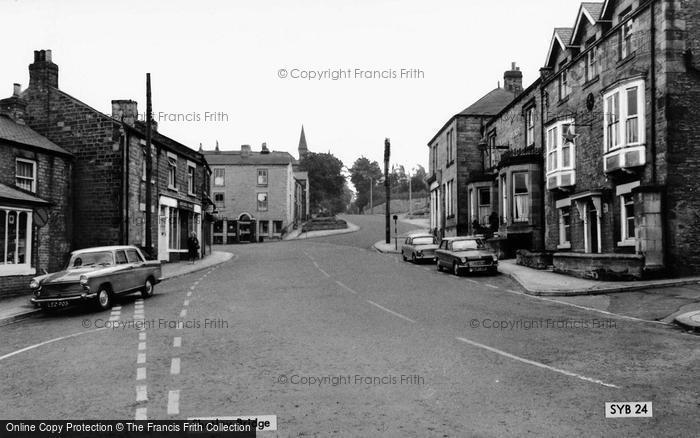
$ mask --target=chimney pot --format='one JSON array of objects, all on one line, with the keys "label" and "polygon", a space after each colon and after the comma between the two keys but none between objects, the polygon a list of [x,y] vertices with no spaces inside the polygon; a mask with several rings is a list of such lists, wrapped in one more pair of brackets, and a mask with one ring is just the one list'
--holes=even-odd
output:
[{"label": "chimney pot", "polygon": [[21,91],[21,84],[17,83],[14,83],[13,86],[13,95],[14,97],[18,97],[20,95]]},{"label": "chimney pot", "polygon": [[244,144],[245,145],[241,145],[241,155],[242,157],[246,157],[250,155],[251,149],[250,145]]},{"label": "chimney pot", "polygon": [[48,62],[52,62],[52,51],[50,49],[45,51],[45,61]]}]

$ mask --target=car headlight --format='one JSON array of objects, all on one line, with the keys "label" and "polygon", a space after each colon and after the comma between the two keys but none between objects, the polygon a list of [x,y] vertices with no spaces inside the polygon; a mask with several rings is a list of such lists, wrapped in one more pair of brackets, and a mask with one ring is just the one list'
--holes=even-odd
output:
[{"label": "car headlight", "polygon": [[30,282],[29,287],[32,289],[37,289],[40,287],[40,283],[35,279],[32,279]]},{"label": "car headlight", "polygon": [[80,284],[84,286],[85,284],[86,286],[88,282],[88,278],[87,275],[83,274],[80,277]]},{"label": "car headlight", "polygon": [[461,258],[461,263],[463,264],[467,262],[467,258]]},{"label": "car headlight", "polygon": [[417,256],[422,257],[423,253],[422,251],[417,251]]},{"label": "car headlight", "polygon": [[493,261],[496,262],[498,261],[498,257],[496,255],[492,255]]}]

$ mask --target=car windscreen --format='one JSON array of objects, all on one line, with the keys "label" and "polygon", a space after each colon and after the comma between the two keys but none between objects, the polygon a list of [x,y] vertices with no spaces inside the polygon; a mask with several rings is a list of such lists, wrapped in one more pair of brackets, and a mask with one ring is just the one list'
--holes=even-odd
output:
[{"label": "car windscreen", "polygon": [[412,241],[414,245],[427,245],[435,243],[433,237],[418,237],[413,239],[413,241]]},{"label": "car windscreen", "polygon": [[113,256],[110,251],[98,251],[94,252],[86,252],[74,255],[69,259],[68,268],[74,268],[90,266],[105,266],[114,264]]},{"label": "car windscreen", "polygon": [[477,240],[459,240],[453,242],[452,250],[457,251],[462,251],[467,250],[482,249],[483,245],[481,241]]}]

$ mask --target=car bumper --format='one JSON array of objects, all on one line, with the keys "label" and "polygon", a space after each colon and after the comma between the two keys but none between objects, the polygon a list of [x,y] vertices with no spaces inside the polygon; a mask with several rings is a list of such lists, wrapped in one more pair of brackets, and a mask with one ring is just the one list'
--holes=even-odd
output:
[{"label": "car bumper", "polygon": [[34,304],[40,305],[44,304],[60,302],[64,302],[70,303],[79,301],[88,300],[96,298],[97,294],[93,293],[86,292],[79,295],[70,296],[66,297],[41,297],[39,298],[33,297],[29,300]]}]

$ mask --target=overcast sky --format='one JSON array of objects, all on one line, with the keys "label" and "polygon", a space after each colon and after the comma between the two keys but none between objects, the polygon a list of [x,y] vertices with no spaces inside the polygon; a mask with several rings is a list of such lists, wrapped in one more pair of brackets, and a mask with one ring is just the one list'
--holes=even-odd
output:
[{"label": "overcast sky", "polygon": [[[385,136],[392,139],[392,163],[428,165],[427,142],[449,118],[495,87],[514,60],[524,72],[524,86],[534,81],[545,59],[554,26],[573,26],[579,3],[571,0],[337,1],[286,0],[274,1],[57,1],[0,0],[0,50],[0,97],[10,96],[14,81],[26,87],[34,50],[51,49],[59,70],[59,88],[109,115],[113,98],[138,100],[140,112],[145,111],[145,73],[151,72],[155,119],[161,113],[168,118],[189,116],[192,122],[160,120],[159,131],[193,148],[212,148],[218,139],[221,149],[238,149],[248,143],[257,151],[263,141],[273,149],[296,153],[301,125],[305,126],[309,148],[316,152],[331,152],[349,166],[360,154],[381,162]],[[337,80],[290,78],[306,71],[325,71],[343,70],[346,77]],[[355,69],[396,72],[397,78],[377,79],[355,77]],[[422,77],[400,79],[401,69],[421,69]],[[207,113],[224,113],[215,120],[204,120]]]}]

